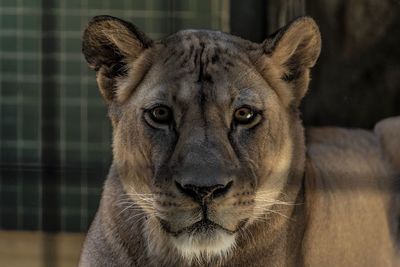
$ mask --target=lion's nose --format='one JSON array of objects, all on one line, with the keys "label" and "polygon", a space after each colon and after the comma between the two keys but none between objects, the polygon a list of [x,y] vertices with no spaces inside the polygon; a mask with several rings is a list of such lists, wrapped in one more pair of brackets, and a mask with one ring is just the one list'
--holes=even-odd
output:
[{"label": "lion's nose", "polygon": [[180,184],[179,182],[175,181],[176,186],[180,192],[200,203],[204,203],[204,201],[209,201],[215,198],[225,195],[230,189],[232,187],[233,181],[230,181],[224,185],[225,184],[218,184],[210,186],[198,186],[191,184]]}]

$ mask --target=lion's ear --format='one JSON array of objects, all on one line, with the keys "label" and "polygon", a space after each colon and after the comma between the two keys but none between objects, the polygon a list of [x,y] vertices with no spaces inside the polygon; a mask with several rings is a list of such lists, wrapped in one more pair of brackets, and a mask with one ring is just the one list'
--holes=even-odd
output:
[{"label": "lion's ear", "polygon": [[[278,92],[286,98],[286,102],[293,102],[289,100],[295,100],[295,104],[298,105],[308,89],[310,70],[315,64],[319,56],[321,48],[321,37],[318,27],[313,19],[309,17],[300,17],[279,30],[264,41],[262,44],[264,56],[262,57],[264,62],[258,62],[261,66],[263,73],[273,80],[283,81],[288,84],[292,92]],[[282,90],[280,87],[275,89]]]},{"label": "lion's ear", "polygon": [[[116,100],[125,93],[118,92],[116,87],[118,80],[127,75],[131,68],[135,68],[135,61],[139,61],[139,59],[145,50],[151,47],[152,41],[133,25],[127,22],[117,18],[109,16],[95,16],[89,23],[83,34],[82,51],[89,66],[96,71],[98,85],[101,93],[107,102],[111,102]],[[142,72],[140,66],[137,71]],[[137,75],[141,75],[139,72]]]}]

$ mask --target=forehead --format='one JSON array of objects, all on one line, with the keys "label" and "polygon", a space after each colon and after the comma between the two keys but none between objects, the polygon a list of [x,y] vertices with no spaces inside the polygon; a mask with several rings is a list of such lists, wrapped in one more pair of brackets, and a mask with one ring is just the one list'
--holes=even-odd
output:
[{"label": "forehead", "polygon": [[191,76],[198,82],[203,81],[213,83],[218,81],[217,77],[225,77],[229,74],[237,71],[237,67],[248,67],[252,66],[246,50],[253,46],[251,42],[246,41],[239,38],[219,32],[211,31],[205,31],[185,30],[177,33],[159,42],[159,53],[160,60],[156,60],[160,66],[161,64],[165,74],[166,73],[170,78],[171,70],[175,71],[175,79],[179,80],[180,76]]},{"label": "forehead", "polygon": [[[260,100],[265,92],[262,88],[268,86],[255,69],[246,52],[251,49],[258,49],[257,45],[239,38],[219,32],[209,31],[198,31],[188,30],[179,32],[157,43],[156,62],[148,76],[153,84],[152,88],[147,88],[146,99],[165,99],[172,98],[177,101],[189,103],[196,99],[203,97],[208,100],[213,100],[219,102],[232,102],[234,98],[255,102]],[[159,78],[154,79],[155,75]]]}]

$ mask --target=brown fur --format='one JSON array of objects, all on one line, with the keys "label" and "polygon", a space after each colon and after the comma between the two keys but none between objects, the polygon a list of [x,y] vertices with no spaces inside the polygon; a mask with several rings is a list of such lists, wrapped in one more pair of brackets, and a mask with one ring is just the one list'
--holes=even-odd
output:
[{"label": "brown fur", "polygon": [[[399,209],[394,178],[399,174],[398,139],[400,117],[379,123],[374,133],[360,130],[328,129],[313,129],[306,132],[306,143],[298,107],[308,88],[310,68],[314,66],[320,51],[320,37],[318,28],[312,19],[304,17],[296,20],[259,45],[224,33],[208,31],[182,31],[158,41],[152,41],[131,24],[112,17],[101,16],[93,19],[84,33],[83,51],[90,66],[96,70],[99,88],[108,105],[113,128],[113,163],[106,181],[99,210],[88,234],[81,257],[80,266],[349,266],[393,266],[398,264]],[[223,194],[200,206],[178,187],[177,183],[199,183],[203,188],[216,184],[231,185]],[[153,122],[147,110],[160,103],[173,108],[173,123],[166,125]],[[260,113],[250,125],[237,124],[231,119],[234,110],[245,105],[258,109]],[[206,233],[186,230],[206,218],[218,226]]]}]

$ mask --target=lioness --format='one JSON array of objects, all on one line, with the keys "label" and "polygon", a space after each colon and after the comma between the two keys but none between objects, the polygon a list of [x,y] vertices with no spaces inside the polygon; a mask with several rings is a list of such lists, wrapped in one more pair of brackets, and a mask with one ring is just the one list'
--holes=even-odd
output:
[{"label": "lioness", "polygon": [[198,30],[181,31],[154,42],[132,24],[110,16],[97,16],[90,22],[83,35],[83,52],[90,67],[96,70],[98,86],[107,104],[113,128],[113,161],[104,189],[99,209],[86,239],[79,266],[338,266],[399,266],[399,212],[395,177],[400,173],[400,118],[392,118],[379,123],[373,131],[331,128],[303,130],[298,107],[308,88],[310,71],[319,56],[321,43],[318,27],[310,17],[299,18],[258,44],[221,32]]}]

